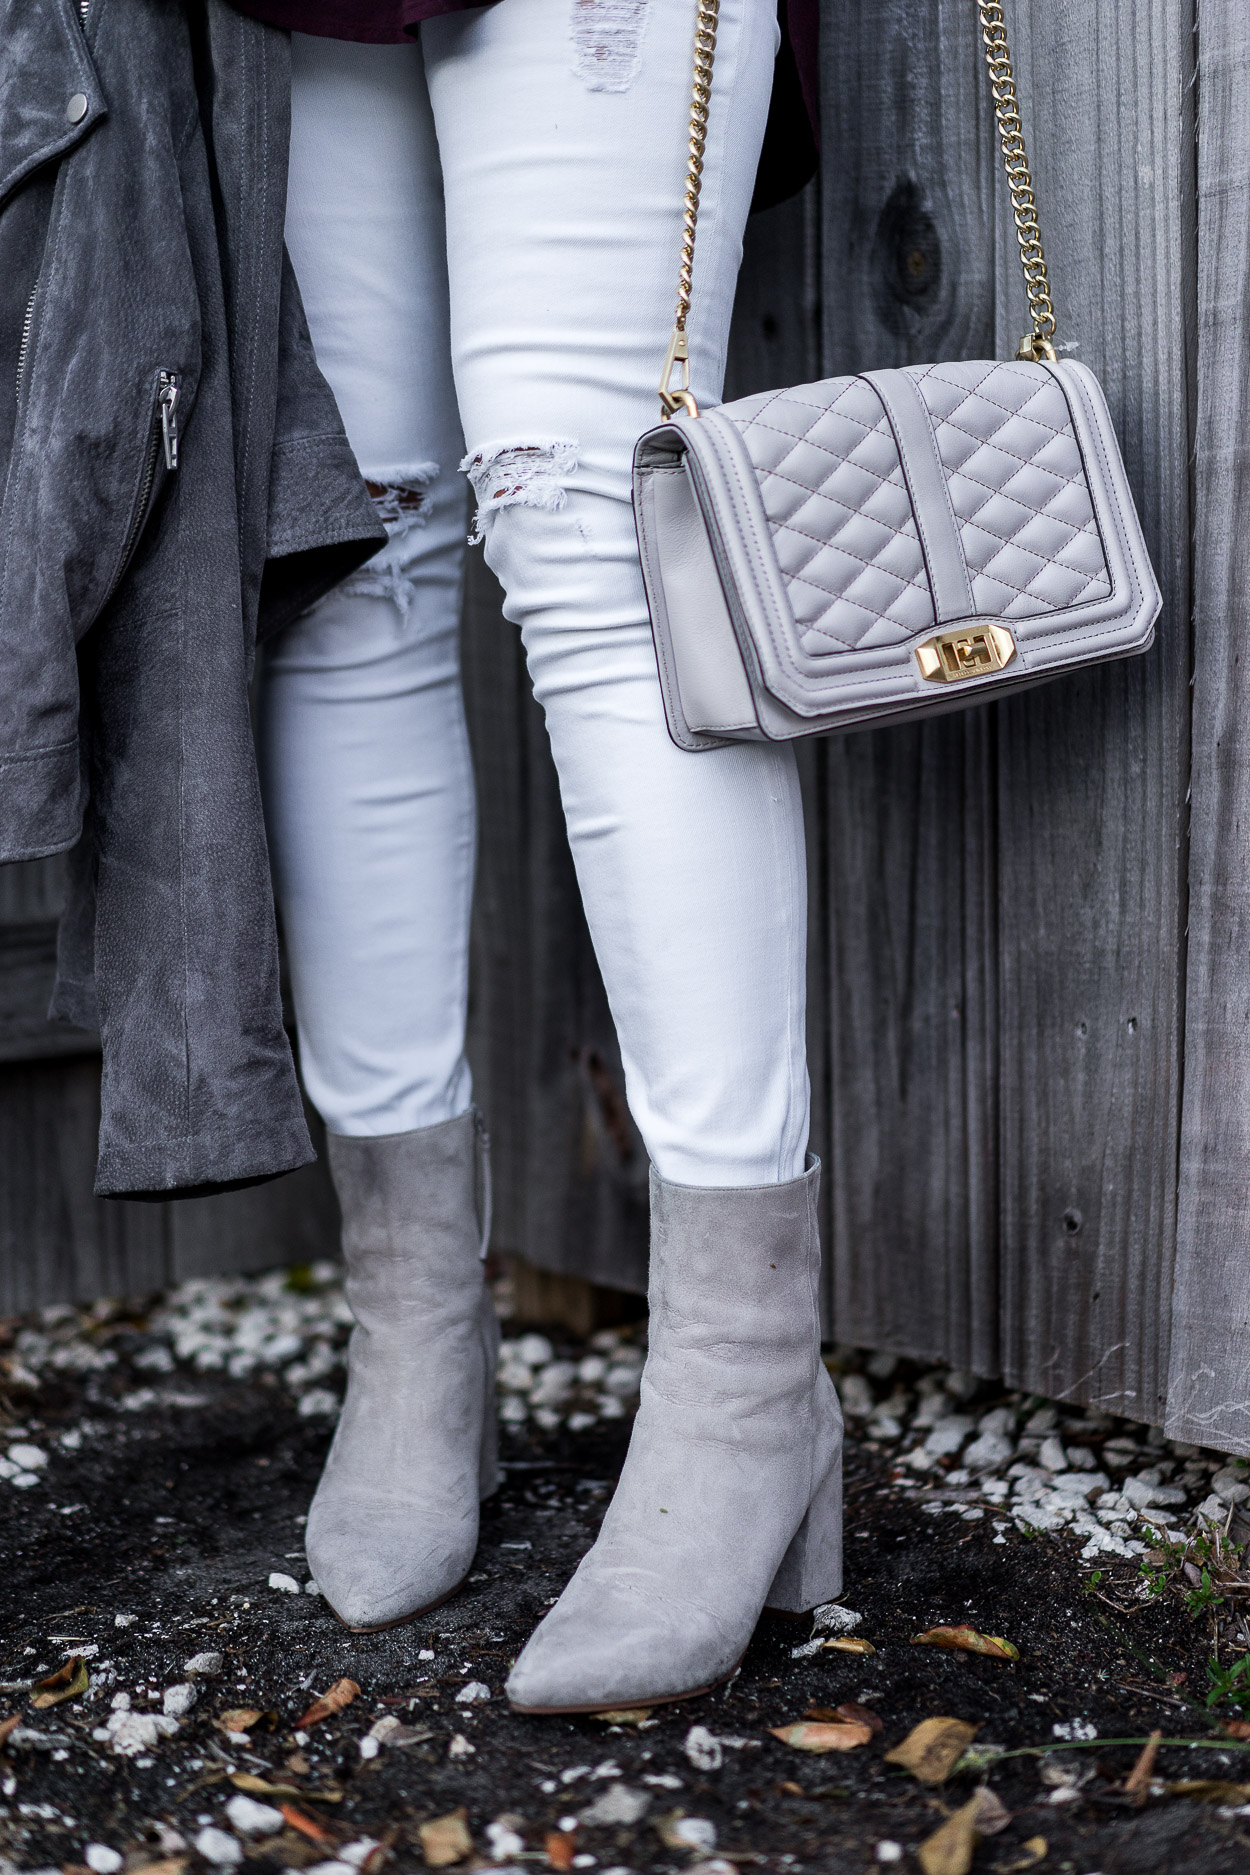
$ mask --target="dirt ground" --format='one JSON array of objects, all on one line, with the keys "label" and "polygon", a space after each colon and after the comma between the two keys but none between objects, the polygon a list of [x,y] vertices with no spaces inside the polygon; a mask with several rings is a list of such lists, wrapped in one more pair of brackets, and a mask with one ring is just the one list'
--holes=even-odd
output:
[{"label": "dirt ground", "polygon": [[[976,1851],[973,1869],[1148,1875],[1185,1866],[1204,1875],[1250,1872],[1250,1810],[1236,1789],[1176,1795],[1176,1782],[1250,1780],[1250,1748],[1223,1736],[1205,1702],[1213,1629],[1207,1610],[1192,1619],[1177,1596],[1138,1597],[1138,1558],[1110,1562],[1095,1582],[1072,1540],[923,1512],[895,1480],[888,1453],[849,1441],[846,1603],[875,1654],[795,1654],[811,1627],[766,1617],[730,1687],[634,1724],[514,1716],[501,1694],[509,1663],[592,1539],[628,1443],[628,1418],[583,1431],[505,1431],[506,1487],[485,1508],[479,1557],[465,1591],[419,1624],[368,1638],[350,1635],[303,1585],[302,1521],[330,1435],[326,1419],[303,1415],[273,1375],[152,1374],[130,1366],[127,1332],[113,1333],[114,1366],[45,1376],[37,1392],[12,1395],[0,1431],[48,1451],[39,1489],[0,1488],[0,1714],[20,1717],[0,1753],[0,1871],[120,1867],[207,1870],[195,1838],[216,1826],[251,1867],[424,1867],[420,1825],[464,1808],[461,1866],[674,1872],[715,1861],[717,1872],[922,1868],[915,1851],[985,1780],[1011,1815]],[[1018,1753],[929,1787],[883,1758],[918,1722],[942,1714],[976,1725],[978,1743]],[[847,1701],[872,1709],[883,1725],[870,1744],[834,1755],[807,1755],[768,1731]],[[102,1734],[120,1692],[135,1713],[161,1713],[165,1689],[190,1683],[197,1697],[172,1731],[126,1757]],[[912,1645],[913,1635],[937,1624],[965,1625],[1015,1643],[1018,1663]],[[88,1690],[37,1710],[28,1686],[74,1655],[84,1656]],[[248,1781],[257,1800],[298,1820],[248,1836],[227,1818],[226,1805]],[[1200,1745],[1164,1745],[1140,1808],[1121,1789],[1141,1745],[1153,1729]],[[295,1735],[311,1700],[345,1677],[361,1689],[347,1708]],[[593,1807],[620,1786],[631,1822],[594,1822]],[[262,1714],[231,1737],[213,1720],[230,1707]],[[382,1718],[401,1721],[371,1757],[360,1744]],[[187,1674],[188,1659],[215,1651],[222,1665]],[[456,1699],[474,1681],[490,1698]],[[275,1571],[302,1591],[268,1586]]]}]

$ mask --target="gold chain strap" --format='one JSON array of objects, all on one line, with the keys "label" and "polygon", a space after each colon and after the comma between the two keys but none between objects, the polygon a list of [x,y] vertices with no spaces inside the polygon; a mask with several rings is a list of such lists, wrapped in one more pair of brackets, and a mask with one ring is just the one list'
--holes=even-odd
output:
[{"label": "gold chain strap", "polygon": [[[720,0],[698,0],[694,55],[693,91],[689,137],[689,154],[683,216],[683,239],[675,323],[658,392],[665,419],[684,408],[695,418],[700,412],[691,391],[687,320],[690,309],[695,248],[719,13]],[[672,383],[675,370],[681,365],[681,380],[675,389]]]},{"label": "gold chain strap", "polygon": [[1021,341],[1016,358],[1033,362],[1057,360],[1053,341],[1056,325],[1033,188],[1001,0],[978,1],[984,47],[1024,276],[1033,330]]},{"label": "gold chain strap", "polygon": [[[1001,0],[976,0],[1005,168],[1033,326],[1015,354],[1020,360],[1055,362],[1055,318]],[[684,409],[697,418],[699,409],[691,391],[687,319],[690,312],[694,258],[719,13],[720,0],[698,0],[688,164],[683,217],[683,238],[675,323],[658,391],[665,419]],[[680,365],[680,383],[673,387],[673,375]]]}]

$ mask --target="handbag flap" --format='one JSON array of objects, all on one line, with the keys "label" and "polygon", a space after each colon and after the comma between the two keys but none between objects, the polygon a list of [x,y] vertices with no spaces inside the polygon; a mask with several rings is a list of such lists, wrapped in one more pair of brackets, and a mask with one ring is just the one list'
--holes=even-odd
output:
[{"label": "handbag flap", "polygon": [[[797,649],[812,659],[905,644],[935,629],[935,607],[898,441],[872,377],[851,377],[787,389],[723,405],[717,414],[734,424],[754,467],[779,566],[798,630]],[[978,361],[927,366],[879,375],[924,402],[945,481],[973,599],[973,617],[1010,620],[1037,618],[1109,598],[1113,585],[1066,396],[1057,375],[1035,364]]]}]

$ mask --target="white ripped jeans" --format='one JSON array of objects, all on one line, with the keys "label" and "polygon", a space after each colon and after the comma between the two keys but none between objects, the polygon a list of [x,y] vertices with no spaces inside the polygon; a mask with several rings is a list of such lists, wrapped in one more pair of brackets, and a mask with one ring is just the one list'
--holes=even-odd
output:
[{"label": "white ripped jeans", "polygon": [[[667,738],[632,520],[630,470],[635,437],[657,418],[655,387],[672,323],[689,104],[695,0],[505,0],[425,23],[414,46],[368,46],[295,36],[288,241],[320,363],[391,532],[387,548],[284,634],[266,658],[260,724],[267,815],[308,1091],[333,1132],[364,1137],[409,1131],[457,1116],[472,1098],[464,1042],[476,809],[459,673],[458,621],[467,516],[461,465],[477,492],[479,533],[523,640],[535,692],[545,712],[581,892],[621,1045],[629,1102],[654,1165],[665,1179],[705,1187],[775,1183],[802,1173],[808,1128],[804,974],[806,886],[801,806],[792,751],[758,744],[684,754]],[[775,0],[723,0],[691,324],[695,394],[718,398],[741,242],[768,105],[777,34]]]}]

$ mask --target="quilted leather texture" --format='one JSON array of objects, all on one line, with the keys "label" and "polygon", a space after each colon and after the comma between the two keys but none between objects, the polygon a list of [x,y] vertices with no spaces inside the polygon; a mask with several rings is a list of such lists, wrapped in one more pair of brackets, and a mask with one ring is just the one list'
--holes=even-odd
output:
[{"label": "quilted leather texture", "polygon": [[759,477],[761,494],[805,653],[817,655],[902,643],[934,627],[933,603],[896,444],[881,404],[871,386],[852,377],[739,400],[724,410],[740,429]]},{"label": "quilted leather texture", "polygon": [[[934,629],[934,608],[897,448],[880,400],[869,383],[848,377],[743,399],[722,409],[739,429],[754,467],[805,654],[818,656],[905,643]],[[918,367],[910,371],[932,418],[978,616],[1008,619],[1030,618],[1110,595],[1111,583],[1063,390],[1050,375],[1024,364],[975,362]]]},{"label": "quilted leather texture", "polygon": [[1111,584],[1064,395],[1056,380],[1022,363],[933,365],[911,372],[933,419],[939,455],[945,469],[977,612],[1008,619],[1032,616],[1109,596]]}]

